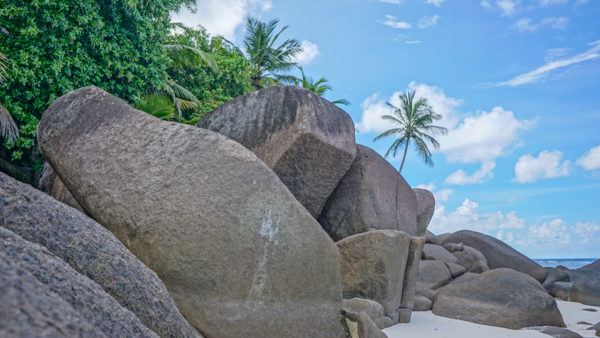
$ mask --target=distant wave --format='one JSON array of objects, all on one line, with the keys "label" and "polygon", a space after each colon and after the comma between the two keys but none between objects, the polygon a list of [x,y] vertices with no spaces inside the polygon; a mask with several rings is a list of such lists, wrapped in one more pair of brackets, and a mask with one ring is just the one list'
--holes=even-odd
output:
[{"label": "distant wave", "polygon": [[537,263],[545,267],[555,267],[561,265],[566,267],[570,269],[576,269],[592,263],[598,259],[596,258],[575,258],[577,259],[571,258],[544,258],[542,259],[534,259]]}]

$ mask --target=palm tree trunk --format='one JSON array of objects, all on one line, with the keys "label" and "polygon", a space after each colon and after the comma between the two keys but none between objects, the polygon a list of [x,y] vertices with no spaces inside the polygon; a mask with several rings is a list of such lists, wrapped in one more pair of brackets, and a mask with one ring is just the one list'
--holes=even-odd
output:
[{"label": "palm tree trunk", "polygon": [[403,156],[396,180],[396,188],[395,195],[396,199],[395,203],[396,216],[397,228],[400,229],[398,207],[399,199],[399,195],[398,191],[399,187],[399,182],[402,170],[406,159],[408,147],[410,142],[410,137],[408,137],[405,146]]}]

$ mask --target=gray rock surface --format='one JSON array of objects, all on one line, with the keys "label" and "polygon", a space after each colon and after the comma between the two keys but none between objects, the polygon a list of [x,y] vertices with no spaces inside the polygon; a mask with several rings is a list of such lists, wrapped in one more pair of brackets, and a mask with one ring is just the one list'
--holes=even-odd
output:
[{"label": "gray rock surface", "polygon": [[336,243],[340,252],[342,263],[342,287],[344,299],[356,297],[370,299],[378,302],[383,306],[385,315],[391,317],[394,323],[398,322],[399,310],[402,294],[405,271],[409,254],[410,236],[403,232],[390,230],[376,230],[348,237]]},{"label": "gray rock surface", "polygon": [[410,237],[410,245],[406,267],[404,277],[400,307],[399,312],[399,323],[409,323],[414,305],[415,295],[422,252],[425,242],[425,238],[421,237]]},{"label": "gray rock surface", "polygon": [[209,130],[162,121],[132,108],[123,101],[95,87],[86,87],[60,97],[45,113],[38,131],[38,144],[43,155],[63,180],[64,184],[88,214],[113,232],[142,261],[158,274],[167,287],[181,311],[192,324],[208,337],[336,337],[341,330],[340,319],[341,300],[340,261],[335,245],[319,225],[266,164],[250,151],[234,141]]},{"label": "gray rock surface", "polygon": [[570,282],[554,282],[546,287],[546,290],[554,297],[563,300],[568,301],[569,299],[569,295],[574,285]]},{"label": "gray rock surface", "polygon": [[510,268],[528,274],[540,282],[545,280],[547,273],[545,269],[532,260],[503,242],[493,237],[480,233],[468,230],[461,230],[450,235],[441,242],[442,244],[453,243],[462,243],[466,246],[469,246],[481,252],[487,258],[487,264],[490,269],[503,268]]},{"label": "gray rock surface", "polygon": [[53,254],[64,261],[80,273],[92,279],[124,307],[135,313],[142,323],[162,337],[200,337],[195,329],[189,325],[180,313],[163,283],[158,276],[135,257],[125,247],[112,233],[91,219],[40,191],[0,173],[0,227],[8,229],[28,241],[36,243],[46,248]]},{"label": "gray rock surface", "polygon": [[438,240],[436,235],[431,232],[427,230],[425,235],[426,241],[426,243],[430,244],[434,244],[436,245],[438,244]]},{"label": "gray rock surface", "polygon": [[439,289],[434,300],[433,313],[442,316],[487,325],[516,329],[533,326],[553,326],[564,327],[565,325],[554,298],[547,294],[541,284],[531,277],[511,269],[503,268],[488,271],[481,274],[481,278],[466,282],[449,285]]},{"label": "gray rock surface", "polygon": [[379,329],[383,329],[393,325],[391,318],[384,315],[384,311],[383,306],[379,303],[375,301],[367,299],[357,298],[352,298],[350,299],[344,299],[343,302],[342,310],[357,313],[363,312],[369,316],[377,326]]},{"label": "gray rock surface", "polygon": [[429,311],[431,310],[433,305],[432,300],[424,296],[418,295],[417,295],[415,299],[414,311]]},{"label": "gray rock surface", "polygon": [[319,218],[319,222],[335,241],[363,232],[368,229],[393,230],[403,231],[411,235],[415,235],[417,231],[417,203],[415,193],[389,162],[373,150],[364,146],[358,145],[355,159],[350,168],[327,202]]},{"label": "gray rock surface", "polygon": [[446,264],[442,261],[434,261],[428,260],[420,262],[419,269],[417,285],[417,289],[423,288],[427,288],[435,290],[444,285],[453,278],[449,269]]},{"label": "gray rock surface", "polygon": [[469,272],[467,272],[461,275],[449,282],[449,286],[451,284],[456,284],[470,281],[475,280],[477,280],[481,278],[481,276],[480,274]]},{"label": "gray rock surface", "polygon": [[543,286],[547,289],[551,288],[551,285],[555,282],[570,282],[570,277],[568,271],[561,270],[556,268],[548,267],[546,267],[547,272],[547,276],[543,283]]},{"label": "gray rock surface", "polygon": [[423,251],[423,260],[438,260],[446,262],[455,263],[459,260],[450,252],[443,247],[438,245],[430,244],[425,244]]},{"label": "gray rock surface", "polygon": [[417,200],[417,236],[426,236],[427,228],[433,216],[435,209],[435,198],[432,192],[426,189],[416,188],[414,190]]},{"label": "gray rock surface", "polygon": [[[155,333],[145,327],[133,313],[124,308],[98,285],[87,277],[79,273],[38,244],[28,242],[7,229],[0,228],[0,259],[18,269],[24,270],[30,273],[50,290],[71,305],[76,312],[88,322],[108,337],[158,337]],[[21,311],[19,307],[12,311]]]},{"label": "gray rock surface", "polygon": [[590,264],[575,270],[569,270],[568,273],[573,287],[569,290],[568,296],[568,300],[578,302],[589,305],[600,306],[600,259]]},{"label": "gray rock surface", "polygon": [[461,265],[453,263],[447,262],[446,263],[446,264],[451,274],[452,278],[456,278],[465,273],[466,271],[467,273],[467,269]]},{"label": "gray rock surface", "polygon": [[349,329],[350,329],[350,338],[387,338],[386,334],[379,330],[377,326],[366,313],[362,312],[358,313],[342,310],[342,313]]},{"label": "gray rock surface", "polygon": [[43,173],[39,183],[39,189],[53,197],[59,201],[72,207],[80,211],[85,213],[83,209],[64,185],[51,166],[47,163],[45,163]]},{"label": "gray rock surface", "polygon": [[225,104],[206,116],[197,126],[218,132],[240,143],[251,150],[275,172],[296,198],[314,217],[318,217],[328,198],[350,166],[355,155],[355,130],[351,117],[335,105],[304,89],[296,87],[272,87],[243,96]]},{"label": "gray rock surface", "polygon": [[546,326],[535,326],[533,327],[528,327],[523,329],[528,330],[534,330],[555,338],[582,338],[582,336],[572,331],[562,327]]},{"label": "gray rock surface", "polygon": [[478,250],[469,246],[463,245],[462,244],[448,243],[444,247],[453,253],[453,254],[457,259],[457,263],[465,267],[469,271],[477,273],[481,273],[489,270],[486,257]]},{"label": "gray rock surface", "polygon": [[3,256],[0,260],[0,337],[21,337],[25,338],[32,337],[80,337],[84,338],[108,337],[90,323],[66,301],[50,290],[48,286],[41,283],[30,272],[9,263]]},{"label": "gray rock surface", "polygon": [[433,300],[437,292],[437,291],[432,289],[426,288],[421,288],[416,290],[416,295],[418,295],[423,296],[431,300]]}]

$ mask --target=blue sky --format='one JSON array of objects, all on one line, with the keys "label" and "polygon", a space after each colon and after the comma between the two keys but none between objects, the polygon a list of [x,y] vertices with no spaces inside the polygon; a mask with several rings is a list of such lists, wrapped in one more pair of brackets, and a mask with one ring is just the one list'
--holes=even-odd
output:
[{"label": "blue sky", "polygon": [[[304,41],[305,51],[298,59],[310,77],[326,76],[334,87],[329,99],[346,98],[353,104],[346,108],[358,128],[357,142],[371,147],[383,154],[392,140],[373,143],[374,136],[388,126],[378,117],[387,112],[384,103],[396,99],[398,93],[409,89],[426,98],[443,117],[442,124],[450,129],[449,135],[439,138],[442,148],[434,154],[435,168],[426,167],[413,153],[409,154],[403,175],[411,185],[430,188],[437,195],[437,210],[430,228],[435,234],[467,228],[496,236],[532,257],[600,257],[600,0],[325,0],[198,0],[198,14],[180,13],[173,18],[189,25],[202,24],[213,34],[241,41],[244,17],[277,18],[290,27],[287,35]],[[395,167],[399,160],[389,159]]]}]

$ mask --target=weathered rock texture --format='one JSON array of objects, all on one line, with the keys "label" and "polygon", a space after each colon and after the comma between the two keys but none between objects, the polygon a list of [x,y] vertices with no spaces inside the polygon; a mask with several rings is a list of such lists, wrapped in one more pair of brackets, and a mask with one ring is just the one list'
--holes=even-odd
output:
[{"label": "weathered rock texture", "polygon": [[48,286],[41,283],[30,273],[23,269],[19,268],[2,258],[0,262],[0,337],[108,337],[90,323],[66,301],[50,290]]},{"label": "weathered rock texture", "polygon": [[355,155],[355,130],[351,117],[338,107],[306,90],[296,87],[274,87],[255,92],[237,99],[218,108],[203,119],[197,126],[218,132],[240,143],[252,151],[274,171],[297,199],[314,217],[318,217],[327,199],[350,166]]},{"label": "weathered rock texture", "polygon": [[87,276],[98,284],[124,307],[135,313],[142,323],[162,337],[199,337],[198,333],[186,321],[180,313],[163,283],[158,276],[135,257],[125,247],[112,233],[91,219],[40,191],[0,173],[0,227],[8,229],[26,240],[43,246],[83,275]]},{"label": "weathered rock texture", "polygon": [[383,306],[379,303],[375,301],[367,299],[357,298],[353,298],[349,299],[343,299],[343,306],[341,310],[355,313],[359,313],[363,312],[369,316],[377,326],[379,329],[383,329],[393,325],[391,318],[384,315],[384,311]]},{"label": "weathered rock texture", "polygon": [[454,263],[458,262],[458,259],[450,252],[443,247],[438,245],[430,244],[425,244],[423,251],[423,260],[437,260]]},{"label": "weathered rock texture", "polygon": [[481,252],[487,258],[487,264],[490,269],[503,268],[510,268],[523,273],[528,274],[540,282],[543,282],[546,277],[547,273],[545,269],[535,262],[503,242],[490,236],[480,233],[468,230],[462,230],[452,234],[444,239],[441,244],[454,243],[462,243],[467,246],[474,248]]},{"label": "weathered rock texture", "polygon": [[489,270],[486,257],[479,251],[469,246],[463,245],[462,244],[448,243],[444,247],[452,252],[457,259],[457,263],[462,265],[469,271],[477,273],[481,273]]},{"label": "weathered rock texture", "polygon": [[375,230],[345,238],[337,243],[342,261],[342,287],[344,298],[351,298],[356,297],[370,299],[378,302],[383,306],[385,315],[389,316],[394,323],[398,323],[398,313],[401,301],[405,271],[409,253],[410,243],[410,236],[403,232],[390,230]]},{"label": "weathered rock texture", "polygon": [[56,171],[75,198],[92,217],[115,233],[129,249],[160,276],[186,318],[205,335],[211,337],[336,337],[340,331],[341,285],[339,255],[333,242],[264,162],[247,149],[234,141],[208,130],[162,121],[130,107],[123,101],[95,87],[87,87],[62,96],[47,110],[40,124],[38,142],[43,155]]},{"label": "weathered rock texture", "polygon": [[319,219],[321,224],[334,240],[339,240],[352,235],[364,232],[368,229],[393,230],[399,230],[415,236],[417,232],[417,200],[414,192],[407,183],[387,161],[373,150],[358,144],[354,162],[329,199]]},{"label": "weathered rock texture", "polygon": [[533,326],[555,326],[564,327],[565,325],[554,298],[547,294],[539,282],[527,275],[511,269],[502,268],[488,271],[481,274],[481,278],[461,283],[451,284],[438,290],[433,305],[433,313],[445,317],[473,322],[481,324],[516,329]]},{"label": "weathered rock texture", "polygon": [[415,304],[415,296],[417,285],[418,275],[422,252],[425,242],[425,237],[410,237],[410,246],[405,271],[402,292],[401,302],[399,312],[399,323],[408,323],[411,317],[413,308]]},{"label": "weathered rock texture", "polygon": [[381,331],[368,315],[364,312],[357,313],[345,310],[342,310],[342,313],[349,329],[350,333],[350,338],[387,338],[387,335]]},{"label": "weathered rock texture", "polygon": [[53,197],[59,201],[79,210],[79,211],[84,212],[84,211],[77,201],[74,198],[64,185],[51,166],[47,163],[45,163],[43,173],[39,183],[41,190],[46,193]]},{"label": "weathered rock texture", "polygon": [[[568,272],[572,286],[568,292],[568,300],[596,306],[600,306],[600,259],[590,264],[575,270],[569,270]],[[554,284],[558,284],[556,281]]]},{"label": "weathered rock texture", "polygon": [[[85,276],[80,274],[64,262],[39,245],[24,240],[7,229],[0,228],[0,260],[32,274],[38,281],[47,286],[50,292],[54,293],[71,305],[76,312],[88,322],[108,337],[158,337],[155,333],[145,327],[133,313],[123,307],[97,284]],[[21,311],[23,304],[12,310],[16,312]]]},{"label": "weathered rock texture", "polygon": [[417,236],[426,236],[427,228],[433,216],[435,209],[435,198],[432,192],[426,189],[416,188],[414,190],[417,200]]},{"label": "weathered rock texture", "polygon": [[448,267],[445,262],[441,261],[431,260],[422,260],[419,265],[419,269],[417,285],[417,289],[423,288],[427,288],[435,290],[446,284],[452,277],[451,273]]}]

